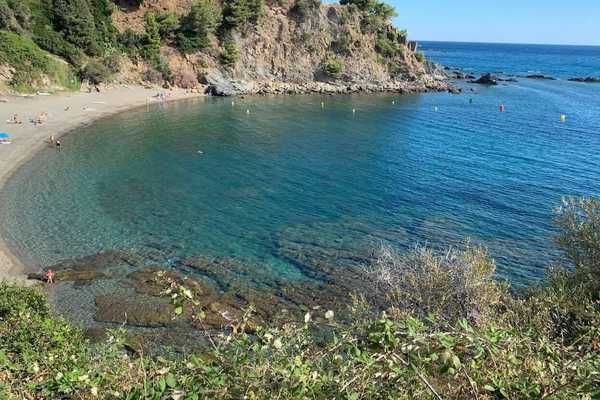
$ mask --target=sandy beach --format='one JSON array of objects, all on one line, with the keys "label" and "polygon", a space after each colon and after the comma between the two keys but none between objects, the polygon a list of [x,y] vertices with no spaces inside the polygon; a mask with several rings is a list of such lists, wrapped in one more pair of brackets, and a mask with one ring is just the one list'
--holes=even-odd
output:
[{"label": "sandy beach", "polygon": [[[39,95],[28,97],[0,96],[0,132],[10,133],[13,142],[8,145],[0,145],[0,189],[4,184],[9,176],[23,163],[35,155],[38,150],[49,145],[46,141],[52,135],[57,138],[81,125],[105,116],[159,101],[155,96],[161,89],[148,89],[138,86],[108,88],[99,93],[64,93],[47,96]],[[0,238],[0,280],[25,281],[24,267]],[[183,90],[166,91],[170,94],[168,101],[178,100],[202,96],[199,94],[187,93]],[[30,120],[35,119],[38,114],[43,112],[49,114],[44,124],[35,126]],[[14,124],[8,122],[17,113],[23,124]]]}]

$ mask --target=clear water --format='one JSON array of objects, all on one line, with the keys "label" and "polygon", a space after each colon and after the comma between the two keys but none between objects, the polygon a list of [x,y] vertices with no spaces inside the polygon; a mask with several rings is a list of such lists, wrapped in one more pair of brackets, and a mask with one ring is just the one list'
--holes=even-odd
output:
[{"label": "clear water", "polygon": [[[270,273],[298,279],[303,275],[287,257],[290,249],[343,265],[352,261],[352,254],[387,243],[404,249],[420,242],[438,245],[460,244],[467,236],[488,245],[498,264],[498,274],[520,285],[541,277],[546,266],[559,257],[552,243],[551,209],[558,204],[562,195],[600,194],[600,87],[563,81],[522,81],[492,88],[467,86],[467,95],[433,94],[414,96],[307,96],[234,99],[206,99],[140,109],[93,123],[64,138],[62,152],[47,148],[17,172],[0,195],[0,232],[31,265],[46,266],[68,258],[87,255],[106,249],[128,249],[139,253],[155,264],[172,265],[187,255],[219,255],[238,258]],[[463,58],[502,61],[477,44],[470,51],[436,43],[441,61]],[[597,67],[596,49],[588,61]],[[506,113],[497,112],[501,101],[506,105]],[[557,70],[539,68],[543,73],[558,74]],[[567,123],[560,123],[560,113],[567,114]]]},{"label": "clear water", "polygon": [[550,45],[510,44],[440,42],[420,42],[420,48],[426,52],[427,56],[435,61],[448,66],[459,68],[476,73],[495,72],[509,75],[526,76],[532,74],[541,74],[559,79],[566,79],[578,77],[600,76],[600,46],[572,46]]}]

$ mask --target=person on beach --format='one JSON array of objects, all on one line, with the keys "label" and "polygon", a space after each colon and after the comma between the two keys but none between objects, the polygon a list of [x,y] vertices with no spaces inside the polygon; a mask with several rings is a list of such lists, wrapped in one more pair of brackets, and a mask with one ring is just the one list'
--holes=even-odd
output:
[{"label": "person on beach", "polygon": [[22,124],[22,120],[19,118],[18,114],[14,114],[12,118],[12,121],[10,121],[14,124]]},{"label": "person on beach", "polygon": [[50,284],[54,283],[53,279],[55,274],[53,270],[52,269],[48,269],[44,275],[44,278],[47,283]]},{"label": "person on beach", "polygon": [[59,150],[60,152],[61,146],[61,142],[58,140],[55,141],[55,146],[58,152]]},{"label": "person on beach", "polygon": [[43,112],[38,114],[34,123],[34,125],[38,125],[44,124],[48,115],[48,113],[47,112]]},{"label": "person on beach", "polygon": [[54,135],[50,135],[49,140],[48,138],[48,142],[52,145],[56,144],[55,143],[55,139]]}]

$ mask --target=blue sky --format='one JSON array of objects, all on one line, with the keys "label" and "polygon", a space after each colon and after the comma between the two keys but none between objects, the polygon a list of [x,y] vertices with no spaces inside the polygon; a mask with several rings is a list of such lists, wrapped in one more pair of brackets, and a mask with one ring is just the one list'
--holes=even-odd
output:
[{"label": "blue sky", "polygon": [[496,0],[385,0],[395,7],[399,15],[394,22],[400,28],[408,30],[410,38],[414,40],[433,40],[524,43],[579,44],[600,45],[600,0],[506,0],[502,1]]}]

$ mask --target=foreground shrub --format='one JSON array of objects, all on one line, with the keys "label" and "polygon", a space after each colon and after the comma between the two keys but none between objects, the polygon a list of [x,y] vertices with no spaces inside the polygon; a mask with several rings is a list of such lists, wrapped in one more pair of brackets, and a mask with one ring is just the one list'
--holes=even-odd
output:
[{"label": "foreground shrub", "polygon": [[376,260],[367,270],[376,291],[386,298],[389,306],[422,317],[433,315],[452,323],[465,318],[474,321],[489,319],[494,316],[496,308],[501,302],[506,291],[494,281],[495,263],[484,248],[467,245],[466,250],[450,249],[441,255],[428,248],[418,247],[406,254],[401,254],[388,247],[382,247]]},{"label": "foreground shrub", "polygon": [[[495,398],[542,399],[591,398],[598,391],[600,362],[598,349],[581,349],[577,346],[566,346],[533,333],[498,327],[491,323],[476,327],[463,320],[450,324],[431,318],[421,320],[411,317],[391,319],[384,314],[372,316],[358,300],[354,306],[354,316],[349,323],[339,323],[331,311],[307,313],[304,320],[274,328],[254,326],[251,334],[247,334],[249,314],[231,326],[231,332],[209,337],[210,347],[202,355],[148,357],[139,353],[131,355],[123,351],[125,340],[122,332],[112,332],[107,342],[94,348],[87,343],[80,331],[49,315],[39,303],[39,292],[1,285],[0,304],[14,302],[22,305],[0,318],[0,380],[3,384],[0,395],[9,398],[54,398],[69,399],[116,398],[139,399],[271,399],[436,399]],[[187,289],[172,292],[195,304],[199,303]]]}]

